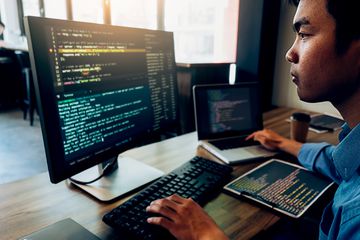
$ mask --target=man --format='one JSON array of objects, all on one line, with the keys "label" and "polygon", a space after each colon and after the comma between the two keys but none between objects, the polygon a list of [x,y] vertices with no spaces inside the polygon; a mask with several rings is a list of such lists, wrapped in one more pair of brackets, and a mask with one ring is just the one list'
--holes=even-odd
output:
[{"label": "man", "polygon": [[[310,169],[321,173],[333,179],[339,186],[333,200],[324,210],[320,227],[319,239],[360,239],[360,112],[359,108],[360,98],[360,82],[359,78],[360,62],[360,38],[358,20],[359,0],[291,0],[298,6],[294,19],[294,28],[297,34],[294,44],[286,54],[286,58],[291,64],[291,72],[292,80],[297,86],[297,91],[301,100],[309,102],[329,101],[339,110],[347,124],[345,126],[339,137],[341,142],[336,147],[324,143],[318,144],[303,144],[284,138],[270,130],[264,130],[253,133],[249,137],[261,142],[266,147],[272,149],[280,149],[297,156],[301,164]],[[184,199],[177,196],[172,196],[165,199],[156,200],[146,209],[150,212],[155,212],[167,217],[157,217],[149,218],[147,222],[165,227],[178,239],[228,239],[224,234],[201,208],[190,199]]]}]

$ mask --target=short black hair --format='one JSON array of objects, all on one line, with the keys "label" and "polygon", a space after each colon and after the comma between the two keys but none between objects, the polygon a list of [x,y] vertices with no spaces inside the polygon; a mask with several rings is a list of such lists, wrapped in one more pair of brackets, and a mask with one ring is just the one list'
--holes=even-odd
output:
[{"label": "short black hair", "polygon": [[1,21],[0,22],[0,27],[1,25],[4,29],[5,28],[5,24]]},{"label": "short black hair", "polygon": [[[360,40],[360,29],[358,25],[360,16],[359,12],[360,0],[327,0],[327,10],[330,15],[335,19],[336,25],[336,46],[335,46],[337,54],[341,55],[345,53],[348,49],[351,43],[355,40]],[[297,6],[301,0],[289,0],[290,3]]]}]

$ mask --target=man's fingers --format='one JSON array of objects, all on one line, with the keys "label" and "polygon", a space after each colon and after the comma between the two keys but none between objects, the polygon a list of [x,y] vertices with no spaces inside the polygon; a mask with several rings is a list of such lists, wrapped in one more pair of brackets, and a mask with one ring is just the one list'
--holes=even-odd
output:
[{"label": "man's fingers", "polygon": [[254,140],[261,142],[261,141],[265,142],[265,141],[269,143],[280,143],[281,141],[281,140],[275,137],[271,132],[265,131],[258,131],[260,132],[256,132],[253,138],[254,138]]},{"label": "man's fingers", "polygon": [[251,134],[245,138],[246,141],[250,139],[254,138],[254,137],[256,133],[257,132],[255,132]]},{"label": "man's fingers", "polygon": [[255,141],[260,141],[261,138],[265,137],[265,135],[264,130],[260,130],[262,131],[257,131],[248,136],[246,139],[251,139],[251,138]]},{"label": "man's fingers", "polygon": [[171,232],[172,232],[174,225],[174,223],[168,219],[167,219],[163,217],[150,217],[152,218],[148,218],[147,221],[150,224],[158,225],[163,227]]},{"label": "man's fingers", "polygon": [[179,204],[183,204],[185,203],[187,199],[183,198],[176,194],[174,194],[166,198],[168,199],[175,202]]},{"label": "man's fingers", "polygon": [[256,140],[260,142],[261,144],[261,145],[270,150],[272,150],[276,149],[276,143],[270,140],[263,136],[258,136]]},{"label": "man's fingers", "polygon": [[262,144],[266,143],[265,142],[265,137],[261,135],[256,135],[254,138],[254,140],[260,142]]},{"label": "man's fingers", "polygon": [[158,213],[164,216],[165,217],[169,218],[171,220],[175,221],[176,216],[177,216],[176,212],[175,212],[169,208],[168,207],[156,204],[149,205],[146,209],[147,212]]},{"label": "man's fingers", "polygon": [[166,207],[173,210],[173,211],[177,212],[177,211],[179,207],[179,203],[176,202],[170,199],[169,198],[171,197],[166,197],[168,198],[159,199],[152,202],[151,202],[150,206],[153,205],[157,205]]},{"label": "man's fingers", "polygon": [[265,135],[264,137],[263,133],[259,132],[255,134],[253,138],[255,141],[259,141],[260,142],[265,140]]}]

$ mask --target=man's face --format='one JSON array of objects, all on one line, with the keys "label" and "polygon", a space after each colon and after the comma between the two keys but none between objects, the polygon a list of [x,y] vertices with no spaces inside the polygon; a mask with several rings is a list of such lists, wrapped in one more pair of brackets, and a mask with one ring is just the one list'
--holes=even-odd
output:
[{"label": "man's face", "polygon": [[293,82],[297,85],[297,91],[301,100],[309,102],[330,101],[333,103],[341,102],[359,88],[358,72],[359,66],[359,56],[358,45],[352,44],[347,52],[339,57],[335,50],[335,32],[336,24],[334,19],[327,11],[326,6],[327,0],[301,0],[294,17],[294,25],[297,35],[294,44],[288,51],[286,55],[287,60],[291,63],[291,73]]}]

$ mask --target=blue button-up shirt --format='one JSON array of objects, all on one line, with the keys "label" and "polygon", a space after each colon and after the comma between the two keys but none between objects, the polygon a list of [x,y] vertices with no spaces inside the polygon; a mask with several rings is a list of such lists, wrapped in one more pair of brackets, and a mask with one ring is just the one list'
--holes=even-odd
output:
[{"label": "blue button-up shirt", "polygon": [[339,136],[340,143],[335,147],[326,143],[313,143],[303,144],[298,156],[300,163],[308,169],[322,174],[334,180],[339,186],[335,194],[333,201],[325,208],[320,225],[319,239],[360,239],[360,149],[360,123],[352,130],[345,124],[342,131]]}]

